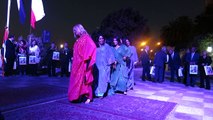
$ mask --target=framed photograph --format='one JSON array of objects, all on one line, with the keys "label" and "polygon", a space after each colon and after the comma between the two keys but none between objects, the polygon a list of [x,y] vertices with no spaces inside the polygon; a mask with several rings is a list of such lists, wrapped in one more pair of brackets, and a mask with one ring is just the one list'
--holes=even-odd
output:
[{"label": "framed photograph", "polygon": [[26,65],[27,63],[27,58],[25,57],[19,57],[19,65]]},{"label": "framed photograph", "polygon": [[29,56],[29,64],[36,64],[36,56]]},{"label": "framed photograph", "polygon": [[60,53],[58,52],[53,52],[52,60],[60,60]]},{"label": "framed photograph", "polygon": [[211,66],[204,66],[204,70],[206,75],[213,75],[213,71]]},{"label": "framed photograph", "polygon": [[189,72],[189,74],[196,75],[198,74],[198,65],[190,65]]}]

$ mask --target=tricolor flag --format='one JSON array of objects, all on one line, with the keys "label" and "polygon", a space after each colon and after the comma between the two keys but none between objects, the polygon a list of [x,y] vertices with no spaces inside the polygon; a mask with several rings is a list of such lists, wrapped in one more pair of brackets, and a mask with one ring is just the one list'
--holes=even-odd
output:
[{"label": "tricolor flag", "polygon": [[22,0],[17,0],[17,5],[19,12],[19,17],[21,24],[24,24],[26,17],[25,11],[24,10],[24,6]]},{"label": "tricolor flag", "polygon": [[9,30],[6,26],[3,39],[3,43],[8,39],[9,31]]},{"label": "tricolor flag", "polygon": [[42,19],[45,15],[43,5],[42,0],[32,0],[31,7],[31,24],[32,28],[36,29],[35,28],[35,22],[36,22]]}]

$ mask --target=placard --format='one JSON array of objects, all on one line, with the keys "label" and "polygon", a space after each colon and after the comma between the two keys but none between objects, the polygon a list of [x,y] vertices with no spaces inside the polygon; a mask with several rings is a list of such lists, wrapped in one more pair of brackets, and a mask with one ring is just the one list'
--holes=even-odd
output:
[{"label": "placard", "polygon": [[19,57],[19,65],[26,65],[27,63],[27,58],[23,56],[21,57]]},{"label": "placard", "polygon": [[204,66],[204,70],[206,75],[213,75],[213,71],[211,66]]},{"label": "placard", "polygon": [[36,64],[36,56],[29,56],[29,64]]},{"label": "placard", "polygon": [[190,65],[189,74],[196,75],[198,74],[198,65]]},{"label": "placard", "polygon": [[53,52],[52,60],[59,60],[60,59],[59,55],[60,57],[60,53],[58,52]]}]

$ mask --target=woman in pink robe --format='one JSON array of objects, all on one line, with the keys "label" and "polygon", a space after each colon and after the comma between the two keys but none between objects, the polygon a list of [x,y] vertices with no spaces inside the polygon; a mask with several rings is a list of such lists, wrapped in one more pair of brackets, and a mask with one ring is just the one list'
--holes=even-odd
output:
[{"label": "woman in pink robe", "polygon": [[92,99],[93,98],[92,93],[92,84],[93,80],[92,69],[94,62],[95,64],[96,52],[96,46],[92,39],[91,38],[81,24],[78,24],[73,27],[73,32],[76,39],[77,37],[77,39],[74,45],[73,52],[73,60],[70,78],[70,80],[68,92],[68,98],[70,102],[77,100],[82,96],[85,96],[87,99],[85,103],[89,103]]}]

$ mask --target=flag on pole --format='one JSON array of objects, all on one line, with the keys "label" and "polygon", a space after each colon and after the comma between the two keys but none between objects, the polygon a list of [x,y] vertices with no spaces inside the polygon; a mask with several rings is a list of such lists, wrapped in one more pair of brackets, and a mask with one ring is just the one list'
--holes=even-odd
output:
[{"label": "flag on pole", "polygon": [[8,39],[9,31],[9,30],[6,26],[3,39],[3,43]]},{"label": "flag on pole", "polygon": [[35,22],[36,22],[42,19],[45,15],[43,5],[42,0],[32,0],[31,7],[31,24],[32,28],[36,29],[35,28]]},{"label": "flag on pole", "polygon": [[19,12],[19,17],[21,24],[24,24],[25,23],[26,15],[24,10],[24,6],[22,0],[17,0],[17,5]]}]

